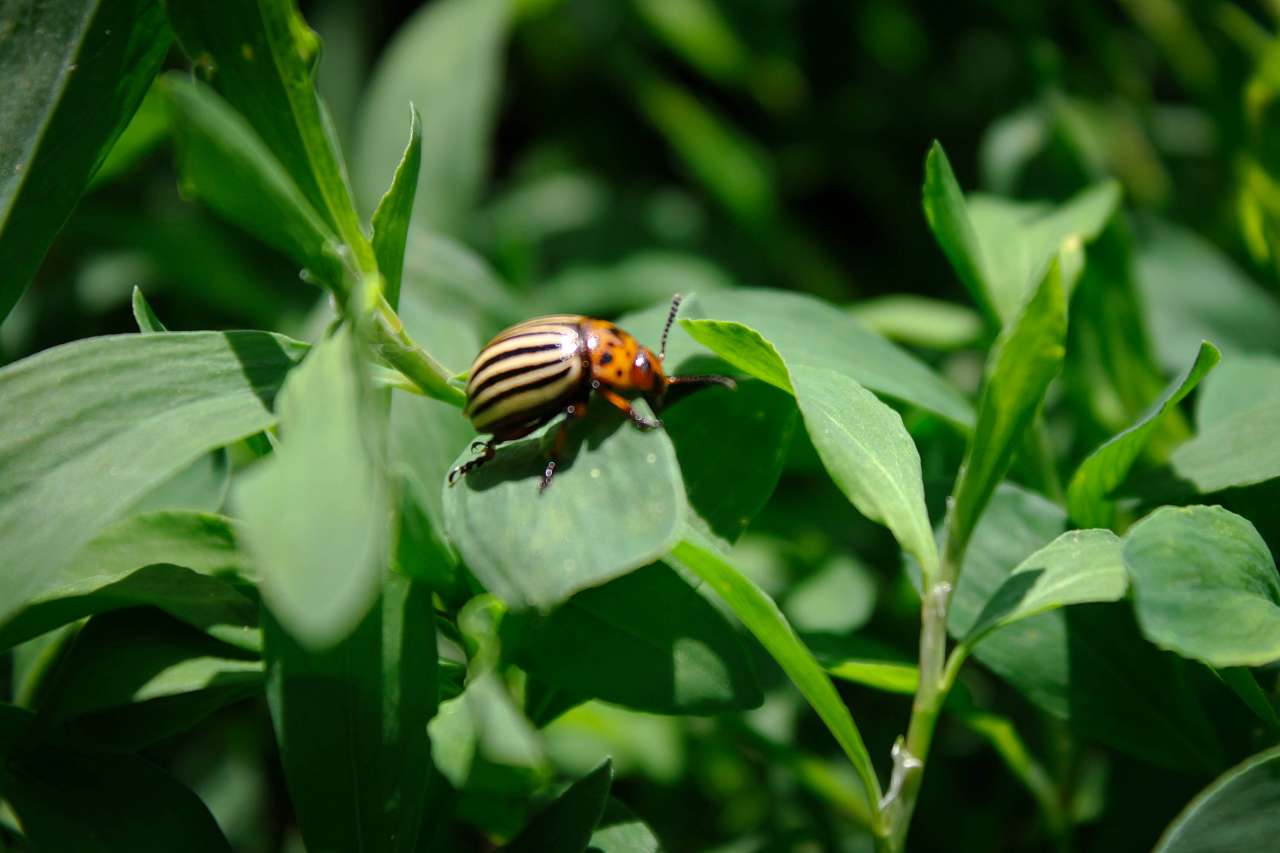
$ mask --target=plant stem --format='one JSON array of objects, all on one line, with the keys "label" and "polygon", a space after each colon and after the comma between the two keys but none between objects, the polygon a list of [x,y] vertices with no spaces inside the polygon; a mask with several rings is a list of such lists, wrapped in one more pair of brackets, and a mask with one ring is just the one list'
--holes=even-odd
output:
[{"label": "plant stem", "polygon": [[449,383],[451,373],[409,337],[396,312],[382,299],[375,311],[370,330],[373,344],[382,358],[421,389],[424,395],[452,404],[460,408],[465,404],[465,392]]}]

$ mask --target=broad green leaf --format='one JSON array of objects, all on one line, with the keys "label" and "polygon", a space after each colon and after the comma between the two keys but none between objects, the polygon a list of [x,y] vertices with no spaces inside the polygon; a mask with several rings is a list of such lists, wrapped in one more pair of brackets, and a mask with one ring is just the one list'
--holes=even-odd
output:
[{"label": "broad green leaf", "polygon": [[0,79],[12,81],[0,101],[0,260],[4,275],[0,287],[0,321],[7,315],[29,284],[55,237],[140,103],[166,54],[171,39],[161,9],[149,0],[57,0],[53,2],[6,0],[0,7]]},{"label": "broad green leaf", "polygon": [[596,770],[574,783],[548,807],[533,817],[519,835],[501,849],[510,853],[539,853],[543,851],[562,851],[566,853],[582,853],[586,848],[604,812],[613,778],[612,762],[606,759]]},{"label": "broad green leaf", "polygon": [[1209,494],[1236,487],[1257,484],[1280,476],[1280,433],[1274,427],[1280,420],[1280,396],[1271,398],[1266,391],[1259,391],[1259,405],[1223,417],[1174,450],[1168,463],[1173,476],[1203,494]]},{"label": "broad green leaf", "polygon": [[[1201,702],[1190,687],[1186,662],[1145,642],[1126,602],[1075,605],[1050,611],[1013,623],[989,635],[973,649],[975,657],[1041,709],[1069,722],[1074,732],[1161,767],[1202,772],[1219,766],[1224,754]],[[1067,521],[1063,510],[1039,496],[1005,484],[997,490],[970,543],[952,600],[948,629],[954,638],[963,638],[973,630],[987,604],[1015,567],[1063,533]]]},{"label": "broad green leaf", "polygon": [[1157,645],[1216,667],[1259,666],[1280,659],[1280,577],[1266,544],[1249,521],[1220,507],[1162,507],[1127,531],[1123,555],[1134,585],[1135,609],[1144,634]]},{"label": "broad green leaf", "polygon": [[359,113],[353,170],[358,194],[367,210],[390,182],[392,166],[398,158],[404,111],[413,102],[424,110],[422,166],[413,208],[419,224],[456,234],[481,193],[487,175],[491,131],[498,100],[510,6],[505,0],[445,0],[425,6],[399,28],[374,70]]},{"label": "broad green leaf", "polygon": [[989,317],[999,317],[994,299],[987,281],[986,265],[981,244],[967,211],[964,197],[942,146],[935,139],[926,157],[923,191],[923,209],[930,228],[952,267],[976,303]]},{"label": "broad green leaf", "polygon": [[[687,505],[672,442],[663,430],[641,432],[608,405],[597,403],[587,417],[570,425],[565,454],[550,486],[540,494],[539,485],[560,420],[527,438],[498,447],[496,458],[444,491],[445,528],[471,570],[484,586],[513,608],[549,608],[582,589],[608,581],[661,557],[677,539]],[[456,465],[472,458],[473,452],[462,446]]]},{"label": "broad green leaf", "polygon": [[936,350],[948,351],[973,346],[983,335],[983,322],[981,316],[971,308],[950,302],[914,294],[901,293],[882,296],[857,302],[850,307],[850,314],[873,331],[891,340],[907,345]]},{"label": "broad green leaf", "polygon": [[262,690],[263,663],[164,616],[143,610],[126,610],[94,617],[77,635],[59,664],[52,683],[44,689],[39,709],[44,724],[68,727],[100,744],[134,749],[187,730],[225,705]]},{"label": "broad green leaf", "polygon": [[852,379],[834,371],[798,365],[791,369],[797,399],[810,437],[829,474],[858,510],[869,519],[887,525],[904,549],[917,558],[929,578],[937,571],[937,551],[924,501],[919,454],[898,413]]},{"label": "broad green leaf", "polygon": [[384,279],[386,299],[393,309],[398,307],[406,244],[421,164],[422,131],[420,117],[416,109],[411,107],[409,141],[393,176],[391,184],[379,203],[372,217],[372,245],[379,269]]},{"label": "broad green leaf", "polygon": [[1155,853],[1226,853],[1230,851],[1267,850],[1280,835],[1280,748],[1273,748],[1250,757],[1220,777],[1193,800],[1165,831],[1155,848]]},{"label": "broad green leaf", "polygon": [[494,672],[486,672],[470,678],[462,695],[442,703],[427,727],[430,735],[433,762],[454,788],[483,788],[496,779],[517,784],[524,790],[532,791],[544,781],[549,772],[542,742],[536,730],[515,706],[501,679]]},{"label": "broad green leaf", "polygon": [[652,564],[601,586],[579,592],[544,618],[533,617],[507,645],[514,661],[530,674],[554,687],[635,709],[668,714],[708,714],[760,705],[763,698],[751,663],[734,630],[717,609],[696,592],[675,572],[663,564]]},{"label": "broad green leaf", "polygon": [[268,672],[267,695],[286,778],[303,839],[310,851],[413,851],[423,816],[431,757],[426,722],[435,715],[437,698],[435,624],[430,591],[400,575],[388,574],[377,602],[353,632],[328,651],[314,653],[297,644],[269,615],[264,621]]},{"label": "broad green leaf", "polygon": [[1158,220],[1146,219],[1141,224],[1136,270],[1137,280],[1147,312],[1150,335],[1161,365],[1170,372],[1182,369],[1186,353],[1205,340],[1211,340],[1227,359],[1240,354],[1280,351],[1275,329],[1280,327],[1280,303],[1237,268],[1222,251],[1192,232]]},{"label": "broad green leaf", "polygon": [[135,516],[105,528],[63,570],[43,575],[22,607],[0,622],[0,648],[5,648],[89,615],[125,607],[151,605],[224,641],[243,648],[256,649],[257,603],[217,574],[243,572],[246,558],[238,549],[228,520],[217,516],[182,512],[160,512]]},{"label": "broad green leaf", "polygon": [[375,262],[356,210],[334,129],[315,88],[315,66],[319,56],[319,40],[302,19],[293,0],[232,0],[214,5],[168,0],[166,7],[177,38],[201,75],[244,117],[319,216],[348,246],[360,271],[370,273]]},{"label": "broad green leaf", "polygon": [[1210,377],[1204,380],[1197,395],[1195,410],[1196,426],[1201,431],[1206,431],[1232,416],[1280,399],[1280,358],[1268,355],[1240,355],[1226,358]]},{"label": "broad green leaf", "polygon": [[1109,530],[1090,529],[1066,532],[1019,563],[985,604],[977,622],[963,640],[971,648],[990,632],[1019,621],[1059,607],[1084,603],[1118,601],[1126,595],[1128,581],[1122,554],[1122,541]]},{"label": "broad green leaf", "polygon": [[132,307],[135,320],[139,328],[139,332],[144,334],[166,332],[168,330],[155,314],[145,298],[140,288],[135,286],[132,293]]},{"label": "broad green leaf", "polygon": [[1118,183],[1109,181],[1093,186],[1057,207],[1041,203],[1016,202],[993,196],[971,196],[968,202],[968,213],[981,246],[985,265],[985,276],[991,299],[1003,326],[1012,320],[1037,284],[1036,280],[1051,259],[1062,254],[1061,269],[1065,287],[1069,292],[1077,278],[1080,246],[1098,237],[1117,208],[1121,195]]},{"label": "broad green leaf", "polygon": [[[26,837],[35,849],[92,853],[114,853],[123,849],[140,853],[168,853],[176,849],[198,853],[231,853],[231,848],[210,813],[197,796],[154,765],[132,755],[91,752],[28,738],[9,754],[7,762],[0,768],[0,791],[19,818]],[[22,713],[14,709],[8,709],[6,716]]]},{"label": "broad green leaf", "polygon": [[221,510],[229,490],[231,477],[231,462],[226,448],[220,448],[203,456],[139,499],[130,509],[128,514],[133,515],[161,511],[180,511],[216,513]]},{"label": "broad green leaf", "polygon": [[1059,266],[1054,261],[1016,319],[1005,326],[987,358],[976,426],[955,484],[949,520],[947,548],[961,553],[995,488],[1008,469],[1028,424],[1039,410],[1050,382],[1062,368],[1067,322],[1066,296]]},{"label": "broad green leaf", "polygon": [[873,802],[880,799],[879,784],[872,763],[853,718],[825,672],[805,645],[796,635],[777,606],[769,596],[728,562],[716,554],[708,544],[685,538],[672,551],[673,557],[705,581],[723,600],[785,672],[834,736],[860,777],[868,799]]},{"label": "broad green leaf", "polygon": [[375,596],[388,550],[389,522],[388,496],[373,457],[373,420],[369,415],[370,397],[361,385],[351,334],[345,329],[315,347],[303,365],[286,382],[280,398],[281,442],[275,453],[241,476],[233,500],[243,518],[244,542],[263,573],[261,588],[265,603],[288,632],[310,648],[332,645],[359,622]]},{"label": "broad green leaf", "polygon": [[1080,465],[1070,483],[1067,495],[1067,505],[1072,520],[1081,527],[1107,527],[1113,522],[1114,506],[1107,496],[1121,484],[1163,415],[1176,407],[1216,365],[1220,357],[1216,348],[1208,342],[1202,342],[1195,359],[1182,376],[1173,382],[1134,424],[1099,447]]},{"label": "broad green leaf", "polygon": [[337,235],[246,120],[208,86],[174,73],[165,76],[163,83],[172,106],[182,191],[189,197],[200,199],[225,217],[317,273],[330,285],[340,277]]},{"label": "broad green leaf", "polygon": [[[773,345],[789,369],[799,366],[826,368],[845,374],[872,391],[919,406],[964,427],[973,425],[973,410],[960,392],[917,359],[870,331],[844,311],[807,295],[764,289],[742,289],[702,294],[682,311],[681,324],[695,341],[702,343],[703,319],[738,323],[754,330]],[[649,313],[629,317],[624,327],[644,341],[656,342],[666,311],[656,307]],[[700,350],[679,335],[673,334],[668,349],[668,373],[677,372],[680,363]],[[760,376],[784,388],[769,376]]]},{"label": "broad green leaf", "polygon": [[734,391],[714,385],[662,410],[664,429],[674,446],[690,507],[715,535],[729,543],[737,540],[766,505],[775,488],[784,467],[798,418],[792,398],[763,382],[741,380]]},{"label": "broad green leaf", "polygon": [[279,336],[257,332],[207,332],[117,336],[82,340],[50,350],[0,369],[0,540],[6,543],[4,572],[0,574],[0,620],[6,620],[43,588],[43,579],[58,576],[82,547],[144,495],[209,451],[265,429],[275,421],[270,405],[285,376],[302,353],[302,345]]},{"label": "broad green leaf", "polygon": [[594,853],[660,853],[661,845],[650,827],[615,799],[610,797],[586,848]]}]

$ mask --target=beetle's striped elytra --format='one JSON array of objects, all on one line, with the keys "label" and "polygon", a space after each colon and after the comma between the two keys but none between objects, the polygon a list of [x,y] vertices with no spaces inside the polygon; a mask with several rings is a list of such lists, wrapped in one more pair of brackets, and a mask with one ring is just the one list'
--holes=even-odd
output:
[{"label": "beetle's striped elytra", "polygon": [[662,335],[658,356],[611,322],[578,315],[553,315],[531,319],[503,330],[481,349],[471,367],[466,389],[467,401],[464,412],[478,431],[490,433],[492,438],[472,444],[481,448],[481,455],[449,471],[449,485],[494,457],[496,445],[523,437],[561,414],[566,415],[538,489],[541,493],[550,483],[563,450],[568,419],[585,416],[589,398],[593,392],[624,413],[641,430],[661,427],[661,421],[649,419],[633,409],[628,399],[643,395],[656,412],[672,401],[671,388],[678,385],[685,393],[715,384],[734,387],[732,378],[715,375],[667,377],[664,371],[665,343],[681,301],[679,293],[674,297]]}]

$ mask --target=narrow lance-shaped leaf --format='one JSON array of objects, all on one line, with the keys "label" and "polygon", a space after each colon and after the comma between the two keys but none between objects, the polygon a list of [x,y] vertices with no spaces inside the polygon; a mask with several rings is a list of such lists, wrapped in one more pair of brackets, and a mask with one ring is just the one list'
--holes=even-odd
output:
[{"label": "narrow lance-shaped leaf", "polygon": [[140,332],[144,334],[164,332],[168,331],[161,321],[157,317],[145,298],[140,288],[135,286],[132,292],[132,306],[134,317]]},{"label": "narrow lance-shaped leaf", "polygon": [[1087,527],[1106,527],[1113,522],[1114,506],[1107,496],[1122,483],[1152,433],[1158,425],[1160,417],[1178,405],[1217,363],[1221,356],[1211,343],[1203,342],[1195,359],[1183,376],[1168,387],[1137,422],[1095,450],[1078,468],[1069,485],[1067,499],[1069,513],[1076,524]]},{"label": "narrow lance-shaped leaf", "polygon": [[1040,407],[1049,384],[1062,366],[1067,322],[1065,291],[1058,264],[1054,261],[1018,317],[1003,330],[989,355],[979,404],[978,421],[959,474],[953,496],[946,547],[953,553],[961,554],[994,489],[1008,469],[1026,427]]},{"label": "narrow lance-shaped leaf", "polygon": [[262,240],[313,270],[328,286],[336,287],[342,277],[335,233],[245,119],[211,88],[174,72],[162,78],[172,109],[182,191],[188,196],[197,198]]},{"label": "narrow lance-shaped leaf", "polygon": [[1144,634],[1157,645],[1216,667],[1262,666],[1280,658],[1280,576],[1267,545],[1249,521],[1220,507],[1195,506],[1191,507],[1163,507],[1132,527],[1125,536],[1124,558],[1134,585],[1135,609]]},{"label": "narrow lance-shaped leaf", "polygon": [[428,589],[392,573],[386,577],[380,597],[354,631],[332,648],[316,654],[297,644],[268,614],[264,622],[268,683],[267,695],[287,783],[308,851],[413,851],[421,824],[431,761],[426,721],[436,716],[437,674],[434,613]]},{"label": "narrow lance-shaped leaf", "polygon": [[410,105],[410,130],[409,141],[394,174],[391,185],[380,201],[372,219],[372,243],[379,270],[385,282],[385,298],[393,309],[398,307],[406,244],[421,163],[422,129],[418,111]]},{"label": "narrow lance-shaped leaf", "polygon": [[386,488],[375,465],[372,398],[362,384],[350,331],[345,329],[316,346],[306,361],[286,383],[280,399],[281,443],[277,451],[241,477],[233,500],[243,516],[244,541],[263,572],[261,587],[264,600],[286,630],[313,649],[333,644],[357,624],[374,598],[388,551],[389,521]]},{"label": "narrow lance-shaped leaf", "polygon": [[825,672],[788,624],[784,616],[769,596],[708,546],[692,538],[685,538],[673,549],[672,556],[709,584],[757,639],[789,677],[835,737],[859,776],[869,801],[878,803],[881,793],[874,768],[854,719]]},{"label": "narrow lance-shaped leaf", "polygon": [[501,80],[503,48],[511,14],[511,5],[503,0],[444,0],[424,6],[399,28],[374,69],[358,117],[353,174],[361,202],[367,211],[389,183],[399,149],[404,111],[412,102],[423,106],[425,143],[413,207],[418,224],[456,234],[483,189]]},{"label": "narrow lance-shaped leaf", "polygon": [[1250,757],[1215,781],[1194,799],[1164,832],[1155,849],[1155,853],[1217,853],[1221,851],[1263,850],[1273,845],[1280,832],[1280,748],[1273,748]]},{"label": "narrow lance-shaped leaf", "polygon": [[810,436],[826,468],[840,488],[867,518],[887,525],[905,549],[914,555],[931,578],[937,569],[937,552],[925,505],[918,453],[898,414],[847,375],[829,369],[789,363],[774,346],[753,329],[738,323],[722,321],[690,321],[685,324],[700,342],[737,367],[795,395]]},{"label": "narrow lance-shaped leaf", "polygon": [[57,234],[145,95],[166,54],[171,39],[161,10],[152,0],[60,0],[56,3],[9,0],[0,5],[0,79],[14,82],[0,97],[0,271],[0,321],[7,315],[27,287]]},{"label": "narrow lance-shaped leaf", "polygon": [[926,158],[923,191],[923,207],[929,226],[956,273],[974,300],[989,318],[996,318],[997,312],[986,282],[985,267],[981,245],[968,215],[963,195],[942,145],[935,140],[931,146]]},{"label": "narrow lance-shaped leaf", "polygon": [[42,579],[57,576],[88,541],[146,494],[209,451],[255,433],[275,423],[270,405],[285,376],[303,352],[303,344],[261,332],[205,332],[118,336],[83,340],[50,350],[0,369],[0,540],[5,543],[4,572],[0,573],[0,621],[6,620],[41,589]]},{"label": "narrow lance-shaped leaf", "polygon": [[510,853],[539,853],[543,851],[562,851],[566,853],[581,853],[585,850],[604,811],[613,779],[612,762],[607,758],[598,768],[573,784],[552,804],[533,818],[520,834],[512,842],[501,849]]},{"label": "narrow lance-shaped leaf", "polygon": [[319,39],[302,19],[293,0],[235,0],[214,4],[168,0],[166,6],[177,37],[199,72],[227,99],[261,138],[323,220],[345,241],[363,275],[376,269],[372,250],[359,221],[334,129],[315,88],[315,68],[320,48]]}]

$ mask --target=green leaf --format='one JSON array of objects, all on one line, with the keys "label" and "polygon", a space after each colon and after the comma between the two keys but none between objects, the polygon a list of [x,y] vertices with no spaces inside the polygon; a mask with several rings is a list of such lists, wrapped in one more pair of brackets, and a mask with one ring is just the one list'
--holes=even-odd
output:
[{"label": "green leaf", "polygon": [[153,81],[129,122],[111,147],[101,165],[94,174],[90,184],[91,190],[104,186],[131,171],[167,139],[171,130],[168,111],[161,91]]},{"label": "green leaf", "polygon": [[5,270],[0,289],[0,321],[7,315],[29,284],[55,237],[140,103],[166,54],[170,41],[162,10],[150,0],[61,0],[37,3],[31,0],[8,0],[0,8],[0,79],[15,81],[0,99],[0,228],[0,269]]},{"label": "green leaf", "polygon": [[469,679],[462,695],[440,704],[439,712],[428,725],[432,747],[432,760],[454,788],[488,788],[496,781],[507,790],[513,785],[524,791],[532,791],[544,781],[549,772],[541,740],[538,733],[516,707],[500,678],[492,672],[485,672]]},{"label": "green leaf", "polygon": [[785,672],[829,729],[849,759],[861,780],[869,801],[878,802],[881,793],[875,771],[853,718],[825,672],[802,641],[798,638],[773,600],[762,590],[707,545],[686,537],[672,551],[673,557],[701,578],[718,594]]},{"label": "green leaf", "polygon": [[1280,748],[1273,748],[1250,757],[1220,777],[1193,800],[1165,831],[1156,846],[1155,853],[1222,853],[1226,851],[1263,850],[1273,845],[1280,832]]},{"label": "green leaf", "polygon": [[1280,327],[1280,302],[1252,281],[1216,247],[1193,232],[1149,217],[1143,220],[1135,272],[1148,317],[1150,335],[1161,365],[1170,372],[1181,370],[1186,354],[1203,340],[1211,340],[1228,360],[1239,354],[1280,351],[1275,329]]},{"label": "green leaf", "polygon": [[6,545],[6,569],[0,576],[0,620],[6,620],[42,589],[42,579],[60,574],[83,545],[147,493],[209,451],[265,429],[275,421],[269,406],[284,378],[302,352],[302,345],[282,337],[258,332],[122,335],[84,340],[50,350],[0,369],[0,409],[6,413],[5,429],[0,434],[0,539]]},{"label": "green leaf", "polygon": [[331,286],[340,278],[337,235],[246,120],[210,88],[174,72],[162,80],[172,108],[182,192],[205,203],[264,242],[284,252],[319,275]]},{"label": "green leaf", "polygon": [[999,316],[987,281],[986,264],[978,237],[967,211],[964,196],[941,144],[934,140],[926,157],[922,206],[930,228],[951,265],[977,305],[990,317]]},{"label": "green leaf", "polygon": [[[12,752],[0,772],[0,790],[20,820],[26,837],[35,849],[104,853],[126,850],[142,853],[165,853],[177,849],[199,853],[231,853],[231,848],[207,808],[196,795],[151,763],[130,755],[90,752],[52,743],[28,741]],[[7,715],[21,713],[10,708]]]},{"label": "green leaf", "polygon": [[968,213],[981,246],[985,265],[985,276],[991,300],[1002,323],[1010,322],[1035,286],[1050,260],[1061,254],[1060,263],[1065,287],[1070,291],[1079,272],[1080,246],[1096,239],[1117,209],[1121,195],[1119,184],[1113,180],[1092,186],[1056,208],[1040,203],[1016,202],[993,196],[972,196],[968,203]]},{"label": "green leaf", "polygon": [[588,849],[594,853],[660,853],[661,845],[650,827],[615,799],[609,798],[588,844]]},{"label": "green leaf", "polygon": [[937,551],[924,501],[919,454],[898,413],[853,380],[831,370],[811,368],[802,365],[791,368],[797,399],[810,437],[828,472],[843,492],[866,518],[887,525],[904,549],[920,562],[928,578],[937,572]]},{"label": "green leaf", "polygon": [[221,510],[229,490],[231,477],[231,464],[227,448],[220,448],[201,457],[138,500],[129,511],[130,515],[161,511],[181,511],[215,513]]},{"label": "green leaf", "polygon": [[874,613],[877,595],[877,582],[875,574],[870,568],[849,554],[836,552],[817,567],[815,571],[791,586],[781,605],[789,620],[798,632],[846,635],[866,625]]},{"label": "green leaf", "polygon": [[247,121],[319,216],[349,246],[358,269],[368,274],[376,263],[357,214],[334,130],[315,88],[315,68],[320,48],[319,40],[302,19],[293,0],[230,0],[215,6],[170,0],[166,4],[170,22],[185,52],[192,58],[197,70]]},{"label": "green leaf", "polygon": [[1056,608],[1083,603],[1117,601],[1125,597],[1128,584],[1120,539],[1109,530],[1090,529],[1066,532],[1019,563],[985,604],[982,613],[962,642],[972,647],[991,631]]},{"label": "green leaf", "polygon": [[981,316],[971,308],[950,302],[914,294],[901,293],[882,296],[857,302],[850,307],[850,313],[860,322],[881,336],[903,344],[928,349],[947,351],[970,347],[977,343],[983,334],[983,322]]},{"label": "green leaf", "polygon": [[[477,579],[514,609],[551,607],[580,590],[624,574],[663,556],[677,539],[687,505],[671,440],[662,429],[642,433],[607,405],[597,404],[585,420],[572,423],[565,453],[551,485],[540,495],[538,489],[559,421],[525,439],[500,446],[495,459],[444,491],[444,515],[449,535]],[[463,446],[457,464],[472,458],[472,452]]]},{"label": "green leaf", "polygon": [[390,187],[383,196],[372,217],[372,243],[379,269],[384,278],[386,299],[393,309],[398,306],[405,251],[421,163],[422,127],[418,111],[410,106],[410,132],[409,141],[393,176]]},{"label": "green leaf", "polygon": [[1280,719],[1269,697],[1261,687],[1250,669],[1246,667],[1231,667],[1212,670],[1261,721],[1265,723],[1273,732],[1280,731]]},{"label": "green leaf", "polygon": [[1039,410],[1050,382],[1061,368],[1064,355],[1067,314],[1065,290],[1057,261],[1053,263],[1017,318],[1005,326],[988,357],[980,399],[977,424],[957,478],[949,520],[947,548],[961,553],[995,488],[1008,469],[1028,424]]},{"label": "green leaf", "polygon": [[1157,645],[1216,667],[1259,666],[1280,659],[1280,577],[1266,544],[1248,520],[1219,507],[1162,507],[1131,528],[1125,536],[1124,558],[1134,585],[1135,609],[1144,634]]},{"label": "green leaf", "polygon": [[367,408],[372,399],[361,386],[351,334],[346,328],[316,346],[301,367],[286,382],[280,399],[281,441],[277,450],[241,477],[233,500],[243,517],[245,543],[263,573],[261,588],[264,601],[287,631],[309,648],[332,645],[361,620],[376,594],[389,549],[389,500],[370,446],[376,429]]},{"label": "green leaf", "polygon": [[264,619],[268,672],[268,700],[290,794],[307,850],[413,851],[422,819],[431,758],[426,722],[435,715],[437,698],[435,625],[430,590],[392,573],[386,577],[380,598],[353,632],[326,652],[314,653],[296,644],[273,618]]},{"label": "green leaf", "polygon": [[42,725],[67,726],[99,745],[134,749],[184,731],[227,704],[260,691],[264,679],[261,660],[235,655],[235,650],[166,617],[146,610],[127,610],[95,617],[78,634],[59,663],[53,683],[44,690],[39,708]]},{"label": "green leaf", "polygon": [[1067,505],[1072,520],[1078,525],[1086,527],[1110,527],[1114,517],[1114,505],[1107,496],[1121,485],[1164,414],[1176,407],[1216,365],[1220,357],[1216,348],[1208,342],[1202,342],[1194,361],[1180,379],[1174,381],[1135,423],[1096,449],[1078,468],[1069,485],[1067,496]]},{"label": "green leaf", "polygon": [[655,563],[598,587],[581,591],[544,618],[533,618],[504,647],[514,645],[513,660],[529,673],[553,687],[647,712],[672,714],[711,714],[738,708],[756,708],[763,700],[751,663],[734,630],[722,615],[668,566]]},{"label": "green leaf", "polygon": [[1270,399],[1266,391],[1259,391],[1259,405],[1223,417],[1174,450],[1170,458],[1169,467],[1173,476],[1201,494],[1210,494],[1232,488],[1260,483],[1280,476],[1280,435],[1274,427],[1280,420],[1280,397]]},{"label": "green leaf", "polygon": [[594,831],[604,812],[613,778],[612,762],[606,759],[596,770],[574,783],[548,807],[534,817],[514,840],[500,849],[512,853],[539,853],[543,851],[562,851],[566,853],[581,853],[591,840]]},{"label": "green leaf", "polygon": [[826,671],[837,678],[883,691],[910,696],[916,692],[919,682],[919,670],[914,664],[868,659],[846,658],[825,665]]},{"label": "green leaf", "polygon": [[234,645],[252,650],[257,647],[257,603],[216,575],[245,570],[245,556],[238,550],[229,520],[217,516],[182,512],[160,512],[136,516],[106,528],[60,571],[39,575],[38,583],[22,605],[0,623],[0,648],[6,648],[79,618],[123,607],[150,605]]},{"label": "green leaf", "polygon": [[360,112],[353,170],[359,197],[368,208],[391,180],[391,164],[396,162],[404,111],[411,103],[422,105],[425,111],[423,135],[426,140],[413,208],[417,222],[449,233],[458,232],[479,196],[487,176],[490,140],[502,75],[502,59],[511,8],[505,0],[445,0],[425,6],[399,28],[374,69]]},{"label": "green leaf", "polygon": [[139,332],[144,334],[166,332],[168,330],[154,313],[139,287],[135,286],[132,292],[132,307],[135,320],[139,328]]},{"label": "green leaf", "polygon": [[1210,377],[1204,380],[1197,395],[1195,410],[1195,419],[1199,431],[1207,431],[1232,416],[1280,399],[1280,358],[1267,355],[1240,355],[1226,358]]},{"label": "green leaf", "polygon": [[[1145,643],[1127,602],[1076,605],[1052,610],[1014,623],[990,634],[974,648],[975,657],[1041,709],[1068,722],[1076,733],[1158,766],[1202,772],[1219,766],[1224,754],[1204,709],[1190,685],[1185,661]],[[1032,493],[1006,484],[997,489],[970,542],[952,601],[948,629],[957,640],[970,634],[990,600],[1016,566],[1061,535],[1067,522],[1063,509]]]},{"label": "green leaf", "polygon": [[[862,326],[858,321],[836,307],[809,296],[769,289],[739,289],[702,294],[682,311],[681,324],[695,341],[708,345],[701,337],[712,329],[701,318],[732,322],[751,328],[772,344],[789,369],[799,366],[826,368],[845,374],[872,391],[916,405],[966,428],[973,423],[972,409],[961,393],[920,361]],[[647,334],[656,338],[666,311],[657,307],[648,313],[627,318],[627,329],[645,340]],[[699,350],[679,335],[673,335],[668,348],[668,373],[678,373],[680,363]],[[776,371],[768,375],[753,374],[785,389]],[[735,366],[746,367],[721,354]]]}]

